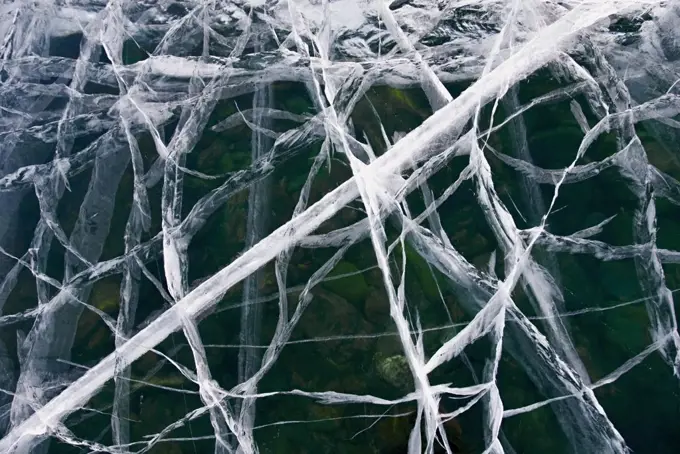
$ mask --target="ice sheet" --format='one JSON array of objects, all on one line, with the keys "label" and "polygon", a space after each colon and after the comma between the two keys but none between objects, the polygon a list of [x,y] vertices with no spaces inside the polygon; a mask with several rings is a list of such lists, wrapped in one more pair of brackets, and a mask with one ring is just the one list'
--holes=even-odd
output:
[{"label": "ice sheet", "polygon": [[[0,453],[45,453],[55,440],[94,452],[143,453],[171,439],[173,432],[205,416],[213,434],[191,435],[184,442],[212,441],[215,453],[262,453],[256,430],[289,421],[260,423],[260,401],[287,397],[326,406],[387,407],[408,403],[414,411],[406,451],[410,453],[455,452],[446,424],[480,403],[483,412],[481,453],[516,453],[504,430],[506,419],[550,407],[572,453],[627,453],[631,449],[594,391],[610,386],[651,356],[659,355],[676,379],[680,377],[680,336],[666,267],[680,263],[680,252],[660,243],[658,211],[680,205],[677,152],[679,93],[678,6],[655,0],[520,1],[338,0],[132,2],[125,1],[5,2],[0,9],[0,207],[0,327],[25,326],[12,335],[13,351],[0,339]],[[593,377],[569,317],[626,308],[635,302],[604,306],[599,300],[569,311],[560,256],[630,264],[648,321],[651,343],[602,377]],[[379,338],[395,337],[411,388],[395,398],[330,389],[262,389],[291,345]],[[317,305],[330,304],[316,293],[355,247],[369,252],[391,330],[382,334],[336,333],[306,341],[296,337]],[[618,215],[588,221],[572,233],[552,228],[565,192],[614,173],[633,201]],[[579,137],[567,161],[551,167],[529,137],[528,112],[568,102],[570,133]],[[195,397],[182,418],[139,439],[134,429],[135,392],[146,387]],[[496,250],[479,260],[468,258],[442,212],[459,202],[463,188],[470,192]],[[424,261],[446,315],[446,336],[431,350],[423,310],[409,293],[407,268],[415,258]],[[244,227],[219,233],[242,249],[230,262],[195,280],[196,249],[218,216],[233,226],[243,208]],[[228,310],[215,306],[238,288],[237,344],[209,344],[201,324]],[[507,356],[520,368],[541,398],[513,409],[507,407],[498,372]],[[77,332],[90,316],[105,326],[111,349],[81,366],[75,357]],[[418,125],[394,132],[381,107],[369,103],[374,90],[389,89],[395,106],[402,103],[422,118]],[[181,387],[152,383],[160,364],[140,379],[132,370],[147,355],[156,355],[183,379]],[[104,413],[111,422],[95,440],[78,438],[73,420],[83,410]],[[23,273],[36,283],[32,305],[8,312],[5,304],[21,291]],[[523,82],[545,72],[559,88],[524,99]],[[235,348],[234,383],[228,383],[211,350]],[[633,236],[626,245],[607,240],[612,225],[625,215]],[[459,377],[434,378],[458,359],[471,372],[472,383],[458,384]],[[114,309],[96,300],[96,288],[118,278]],[[292,207],[279,206],[273,201],[292,179],[298,183]],[[468,319],[455,324],[443,293],[452,292]],[[145,310],[146,286],[162,297],[163,309]],[[502,168],[518,180],[519,194],[511,194],[497,172]],[[487,350],[478,371],[466,352],[482,343]],[[26,198],[36,203],[36,221],[24,220],[19,212]],[[234,164],[242,143],[238,135],[248,136],[249,163]],[[184,343],[167,354],[158,346],[181,332]],[[458,166],[460,172],[436,192],[434,181]],[[643,21],[635,31],[617,31],[616,20]],[[289,167],[306,159],[306,179],[294,178]],[[322,264],[311,271],[296,257],[310,253]],[[423,92],[426,106],[414,104],[401,89]],[[274,301],[276,314],[266,327],[264,301]],[[347,178],[335,185],[326,184],[338,167]],[[310,100],[304,108],[287,104],[287,97]],[[614,148],[606,157],[596,153],[604,140]],[[108,401],[103,410],[88,406],[104,395]],[[54,255],[63,265],[63,275],[54,277]],[[69,218],[62,210],[72,202],[80,208]],[[201,148],[214,139],[216,159]],[[494,141],[497,133],[509,139],[502,149]],[[304,283],[289,285],[303,268]],[[204,159],[229,169],[205,168]],[[191,366],[175,357],[184,349]],[[462,402],[456,410],[443,410],[452,401]],[[262,293],[267,284],[275,288],[273,297]],[[638,131],[643,124],[655,141]]]}]

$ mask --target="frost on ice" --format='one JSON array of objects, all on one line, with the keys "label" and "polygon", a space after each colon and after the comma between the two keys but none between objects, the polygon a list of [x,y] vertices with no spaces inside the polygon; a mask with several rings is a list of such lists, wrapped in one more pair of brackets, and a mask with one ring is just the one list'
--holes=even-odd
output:
[{"label": "frost on ice", "polygon": [[300,452],[565,452],[580,453],[673,452],[664,423],[637,429],[633,416],[673,420],[674,411],[639,405],[638,398],[677,407],[680,349],[674,294],[680,283],[678,128],[680,124],[680,5],[673,1],[420,0],[144,1],[42,1],[6,1],[0,9],[0,208],[0,453],[93,452],[126,453],[162,452],[271,453]]}]

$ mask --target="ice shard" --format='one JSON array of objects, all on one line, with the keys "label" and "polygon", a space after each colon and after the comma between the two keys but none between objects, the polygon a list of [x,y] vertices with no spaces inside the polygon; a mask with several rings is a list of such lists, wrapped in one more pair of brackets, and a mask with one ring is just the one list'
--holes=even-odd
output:
[{"label": "ice shard", "polygon": [[[258,299],[263,277],[261,270],[244,279],[243,304],[241,315],[240,342],[244,345],[253,345],[259,343],[261,335],[262,313],[262,305],[252,303]],[[251,247],[265,236],[268,223],[270,191],[270,181],[266,178],[251,186],[249,190],[248,209],[248,217],[246,227],[246,248]],[[259,87],[253,96],[253,108],[256,112],[253,123],[256,127],[252,132],[252,162],[264,158],[269,152],[273,144],[272,140],[260,131],[261,127],[269,130],[271,121],[263,114],[271,106],[273,94],[272,86],[264,85]],[[239,382],[244,382],[253,376],[257,370],[257,363],[260,359],[257,350],[245,348],[239,351],[239,369],[238,378]],[[255,401],[244,400],[240,418],[250,427],[254,424],[245,420],[254,418],[255,406]]]}]

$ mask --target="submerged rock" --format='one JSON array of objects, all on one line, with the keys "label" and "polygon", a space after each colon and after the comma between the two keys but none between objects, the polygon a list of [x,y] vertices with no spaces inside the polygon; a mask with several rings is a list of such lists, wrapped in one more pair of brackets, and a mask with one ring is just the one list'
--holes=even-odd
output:
[{"label": "submerged rock", "polygon": [[400,417],[386,417],[379,420],[376,424],[373,430],[369,433],[371,435],[371,440],[375,445],[376,452],[387,453],[407,452],[409,435],[413,427],[413,422],[405,415]]},{"label": "submerged rock", "polygon": [[363,276],[358,268],[350,262],[344,261],[340,261],[331,272],[328,277],[333,279],[325,281],[322,286],[353,303],[361,303],[370,290]]},{"label": "submerged rock", "polygon": [[374,288],[369,293],[364,302],[364,314],[369,321],[376,324],[381,325],[388,324],[390,320],[390,305],[389,300],[385,292]]},{"label": "submerged rock", "polygon": [[381,353],[377,353],[374,357],[374,362],[377,373],[381,379],[398,389],[403,390],[413,389],[413,381],[410,369],[406,357],[403,355],[386,356]]},{"label": "submerged rock", "polygon": [[305,312],[299,323],[299,328],[307,337],[316,339],[339,336],[347,338],[336,340],[326,340],[317,343],[319,351],[325,355],[326,359],[340,369],[357,369],[357,363],[362,361],[362,356],[368,350],[372,350],[374,343],[373,339],[362,337],[353,338],[353,336],[371,333],[373,328],[362,316],[361,312],[340,295],[316,288],[313,292],[315,298]]}]

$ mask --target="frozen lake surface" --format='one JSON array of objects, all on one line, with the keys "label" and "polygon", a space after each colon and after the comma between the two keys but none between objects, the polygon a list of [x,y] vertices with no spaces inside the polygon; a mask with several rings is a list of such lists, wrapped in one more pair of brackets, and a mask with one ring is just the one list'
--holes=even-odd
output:
[{"label": "frozen lake surface", "polygon": [[676,453],[680,448],[680,346],[676,310],[680,279],[680,4],[677,0],[272,0],[243,1],[3,0],[0,13],[0,453],[279,453],[518,453]]}]

